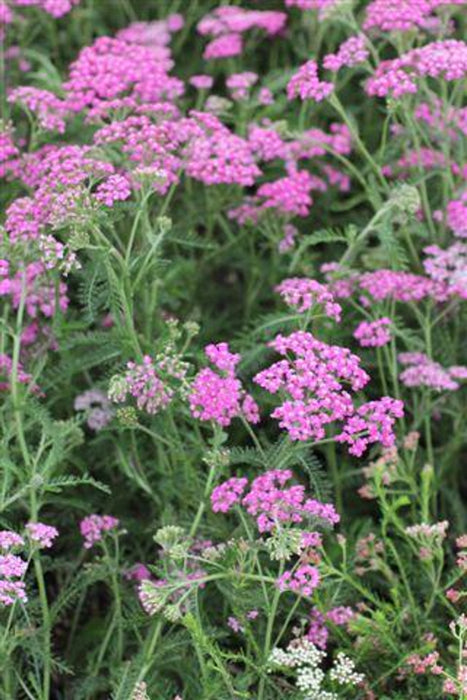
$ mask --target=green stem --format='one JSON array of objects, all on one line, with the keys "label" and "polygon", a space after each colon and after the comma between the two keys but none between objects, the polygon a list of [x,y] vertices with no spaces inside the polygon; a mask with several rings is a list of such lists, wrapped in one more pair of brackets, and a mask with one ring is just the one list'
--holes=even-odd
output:
[{"label": "green stem", "polygon": [[[281,593],[280,589],[277,586],[273,597],[271,608],[269,612],[265,637],[263,655],[263,664],[266,664],[271,648],[271,644],[274,624]],[[266,677],[264,669],[259,684],[257,700],[263,700],[265,691]],[[284,570],[284,564],[282,561],[278,575],[279,579]]]}]

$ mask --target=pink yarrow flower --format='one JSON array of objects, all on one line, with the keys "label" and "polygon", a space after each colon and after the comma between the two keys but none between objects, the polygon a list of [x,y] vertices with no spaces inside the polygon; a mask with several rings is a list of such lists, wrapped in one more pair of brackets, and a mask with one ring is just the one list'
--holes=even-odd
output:
[{"label": "pink yarrow flower", "polygon": [[199,75],[194,75],[189,78],[189,83],[194,87],[199,90],[210,90],[214,82],[213,77],[209,75],[201,74]]},{"label": "pink yarrow flower", "polygon": [[287,571],[277,580],[277,586],[281,592],[288,591],[292,591],[298,595],[307,596],[311,596],[313,592],[318,586],[320,579],[319,573],[317,568],[310,565],[302,565],[293,572]]},{"label": "pink yarrow flower", "polygon": [[95,195],[95,199],[109,207],[113,206],[116,201],[123,201],[127,199],[131,196],[131,189],[130,184],[127,178],[119,174],[112,175],[97,186]]},{"label": "pink yarrow flower", "polygon": [[395,443],[396,437],[394,431],[395,420],[404,416],[403,402],[389,397],[384,397],[376,401],[371,401],[360,406],[355,413],[346,420],[343,430],[336,438],[336,442],[343,442],[349,444],[349,453],[358,457],[362,455],[370,444],[378,443],[385,447],[392,447]]},{"label": "pink yarrow flower", "polygon": [[206,45],[203,55],[204,60],[228,58],[241,55],[243,48],[242,36],[237,33],[231,33],[215,38]]},{"label": "pink yarrow flower", "polygon": [[463,79],[467,73],[467,44],[461,40],[450,39],[442,41],[437,41],[418,48],[413,49],[395,59],[386,60],[381,62],[372,76],[367,81],[365,91],[371,96],[400,98],[404,95],[417,93],[419,79],[424,77],[439,78],[447,82]]},{"label": "pink yarrow flower", "polygon": [[235,375],[235,369],[241,357],[237,354],[230,353],[228,343],[220,343],[216,345],[212,344],[206,347],[205,353],[216,369],[206,368],[200,370],[194,379],[189,397],[190,407],[193,417],[207,421],[211,420],[224,427],[229,426],[233,418],[242,415],[251,423],[257,423],[259,419],[259,409],[253,398],[244,390],[240,381]]},{"label": "pink yarrow flower", "polygon": [[437,391],[456,391],[461,386],[457,380],[467,379],[467,367],[455,366],[446,369],[423,353],[416,352],[416,353],[407,352],[398,354],[398,361],[407,368],[400,373],[401,382],[408,387],[427,387]]},{"label": "pink yarrow flower", "polygon": [[363,26],[367,30],[387,32],[406,32],[417,28],[435,31],[440,25],[441,19],[432,13],[437,9],[447,5],[462,5],[465,0],[372,0],[366,8],[366,15]]},{"label": "pink yarrow flower", "polygon": [[[280,525],[291,525],[309,521],[315,521],[332,526],[339,522],[339,517],[332,504],[328,504],[306,497],[305,487],[299,484],[287,485],[292,478],[292,471],[287,470],[270,470],[254,479],[245,495],[248,482],[246,478],[234,477],[221,484],[214,489],[211,496],[212,508],[214,512],[228,512],[234,505],[238,504],[245,508],[248,513],[256,518],[257,525],[260,532],[270,532]],[[317,531],[303,533],[302,544],[304,548],[319,547],[321,543],[321,536]]]},{"label": "pink yarrow flower", "polygon": [[14,578],[19,578],[23,577],[27,569],[27,563],[19,556],[10,553],[8,554],[0,555],[0,576],[7,579]]},{"label": "pink yarrow flower", "polygon": [[103,539],[103,533],[116,529],[119,525],[119,519],[109,515],[102,516],[95,514],[91,515],[86,517],[80,522],[80,531],[84,539],[84,547],[88,549],[92,548],[97,543]]},{"label": "pink yarrow flower", "polygon": [[363,388],[369,381],[369,376],[360,366],[360,359],[346,348],[328,345],[318,340],[308,332],[298,331],[288,336],[279,335],[270,345],[284,358],[254,376],[254,381],[267,391],[274,394],[280,392],[283,398],[281,405],[274,410],[271,416],[279,420],[279,426],[287,430],[292,440],[322,440],[325,436],[325,426],[337,420],[341,421],[354,414],[353,402],[349,390],[357,391]]},{"label": "pink yarrow flower", "polygon": [[361,322],[355,330],[353,335],[358,341],[361,347],[381,347],[389,343],[391,339],[391,334],[390,330],[393,322],[387,317],[382,318],[372,322]]},{"label": "pink yarrow flower", "polygon": [[32,542],[36,544],[39,548],[44,549],[52,547],[53,542],[60,532],[53,526],[49,526],[45,524],[36,522],[36,523],[31,522],[26,525],[26,529]]},{"label": "pink yarrow flower", "polygon": [[299,68],[297,72],[290,80],[287,86],[287,96],[289,100],[299,97],[302,101],[310,99],[319,102],[325,99],[333,92],[334,88],[333,83],[320,80],[318,76],[318,64],[313,60],[309,60]]},{"label": "pink yarrow flower", "polygon": [[229,511],[235,504],[239,503],[249,481],[245,478],[240,478],[232,477],[212,490],[211,499],[212,508],[213,512],[220,512],[225,513]]},{"label": "pink yarrow flower", "polygon": [[341,306],[335,300],[327,285],[319,283],[316,280],[304,278],[290,278],[283,281],[276,289],[284,300],[288,306],[296,307],[299,313],[304,313],[316,305],[323,307],[326,315],[339,322],[341,318]]},{"label": "pink yarrow flower", "polygon": [[5,552],[11,549],[24,546],[24,539],[18,534],[12,531],[2,530],[0,533],[0,549]]},{"label": "pink yarrow flower", "polygon": [[324,68],[336,72],[343,66],[352,67],[362,63],[369,57],[369,52],[366,46],[366,39],[362,36],[355,36],[348,39],[339,46],[337,53],[326,55],[323,60],[323,64]]},{"label": "pink yarrow flower", "polygon": [[25,585],[23,581],[0,580],[0,604],[6,606],[10,606],[18,601],[25,602],[28,600],[25,589]]},{"label": "pink yarrow flower", "polygon": [[447,209],[447,224],[458,238],[467,238],[467,190],[461,194],[460,199],[455,199],[449,202]]}]

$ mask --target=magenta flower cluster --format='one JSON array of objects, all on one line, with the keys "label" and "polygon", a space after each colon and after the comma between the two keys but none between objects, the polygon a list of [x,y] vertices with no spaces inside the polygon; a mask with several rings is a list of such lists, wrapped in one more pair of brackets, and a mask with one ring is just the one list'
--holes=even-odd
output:
[{"label": "magenta flower cluster", "polygon": [[291,571],[287,571],[282,574],[277,581],[277,586],[281,592],[287,591],[291,591],[298,595],[305,596],[311,596],[319,584],[320,580],[319,572],[317,568],[309,564],[304,564]]},{"label": "magenta flower cluster", "polygon": [[226,428],[235,417],[242,416],[250,423],[256,423],[260,420],[258,406],[252,397],[243,389],[241,381],[235,376],[236,368],[240,360],[240,355],[231,353],[227,343],[209,344],[205,349],[205,354],[216,369],[206,368],[199,371],[193,381],[189,397],[190,408],[193,416],[205,421],[213,421]]},{"label": "magenta flower cluster", "polygon": [[[303,485],[286,486],[293,477],[292,471],[287,470],[271,470],[253,480],[247,493],[248,480],[244,478],[232,477],[215,488],[211,495],[212,511],[225,513],[229,511],[237,504],[245,508],[247,512],[255,518],[260,532],[270,532],[281,525],[290,525],[313,521],[317,521],[332,526],[339,522],[339,516],[333,506],[307,497]],[[308,533],[312,535],[304,542],[304,546],[319,546],[320,540],[315,536],[319,533]]]},{"label": "magenta flower cluster", "polygon": [[464,0],[372,0],[366,8],[366,14],[363,26],[365,30],[388,32],[405,32],[419,28],[429,31],[430,33],[434,32],[440,27],[441,19],[433,14],[436,9],[451,5],[462,5]]},{"label": "magenta flower cluster", "polygon": [[391,339],[391,333],[392,321],[386,317],[370,322],[365,321],[361,322],[355,330],[353,334],[358,341],[361,347],[381,347],[389,343]]},{"label": "magenta flower cluster", "polygon": [[297,331],[288,336],[279,335],[269,345],[284,358],[256,375],[254,381],[269,392],[274,394],[281,392],[285,400],[271,415],[278,420],[280,427],[285,428],[293,440],[323,439],[325,435],[325,426],[337,420],[342,420],[353,413],[353,404],[350,394],[344,387],[344,383],[354,391],[363,388],[369,380],[369,376],[360,366],[360,359],[345,348],[328,345],[316,339],[309,332]]},{"label": "magenta flower cluster", "polygon": [[206,60],[226,58],[240,55],[243,50],[243,35],[253,29],[262,30],[268,36],[275,36],[283,30],[287,19],[286,13],[275,11],[251,10],[235,6],[223,6],[217,8],[203,18],[197,25],[198,33],[212,38],[205,48],[203,56]]},{"label": "magenta flower cluster", "polygon": [[419,352],[405,352],[398,355],[399,362],[407,368],[400,373],[400,380],[406,386],[411,388],[416,387],[426,387],[438,391],[455,391],[460,388],[459,380],[467,380],[467,367],[463,366],[452,366],[446,369],[437,362],[429,358],[426,354]]},{"label": "magenta flower cluster", "polygon": [[371,444],[379,444],[385,448],[392,447],[395,443],[394,427],[397,419],[402,418],[404,414],[404,405],[402,401],[388,397],[384,397],[378,400],[367,402],[358,407],[353,415],[347,418],[342,431],[336,438],[337,442],[346,443],[349,447],[349,453],[360,458]]},{"label": "magenta flower cluster", "polygon": [[[7,530],[1,530],[0,536],[0,606],[11,606],[17,602],[26,603],[28,599],[24,579],[28,566],[28,562],[13,551],[23,550],[26,545],[25,538],[13,531]],[[40,549],[50,548],[58,534],[58,530],[54,527],[38,522],[31,522],[26,525],[26,534],[32,545]]]},{"label": "magenta flower cluster", "polygon": [[369,51],[366,45],[366,39],[362,36],[355,36],[348,39],[340,45],[338,51],[333,54],[327,54],[323,60],[323,67],[329,70],[336,72],[344,66],[351,67],[365,62],[369,55]]},{"label": "magenta flower cluster", "polygon": [[283,403],[274,410],[271,416],[279,420],[279,425],[286,430],[293,440],[323,440],[326,434],[325,427],[337,421],[343,422],[343,430],[334,437],[336,441],[349,444],[349,453],[360,457],[371,443],[379,443],[385,447],[393,445],[395,440],[394,428],[395,420],[403,416],[403,403],[387,397],[357,406],[346,387],[355,392],[361,390],[369,381],[369,376],[360,366],[360,359],[346,348],[328,345],[316,339],[308,332],[298,331],[287,337],[280,335],[269,345],[285,358],[275,363],[255,376],[254,381],[272,394],[281,393],[284,398]]},{"label": "magenta flower cluster", "polygon": [[37,522],[31,522],[26,525],[26,530],[31,542],[41,549],[47,549],[52,547],[54,541],[59,533],[56,527]]},{"label": "magenta flower cluster", "polygon": [[320,80],[318,73],[318,65],[316,61],[312,59],[301,66],[290,80],[287,86],[287,96],[290,101],[298,97],[303,101],[308,100],[312,100],[319,102],[325,99],[333,92],[334,88],[333,83]]},{"label": "magenta flower cluster", "polygon": [[419,79],[424,77],[439,78],[449,82],[463,79],[467,73],[467,45],[463,41],[452,39],[441,41],[433,42],[422,47],[413,49],[397,58],[383,61],[379,64],[373,76],[369,78],[366,84],[366,93],[371,96],[399,98],[406,94],[413,94],[418,91]]},{"label": "magenta flower cluster", "polygon": [[136,404],[139,409],[150,414],[155,414],[166,407],[172,399],[174,392],[160,377],[160,367],[155,365],[153,359],[146,354],[140,364],[131,361],[127,363],[127,370],[121,382],[115,383],[111,388],[109,394],[111,399],[117,403],[123,403],[129,394],[136,400]]},{"label": "magenta flower cluster", "polygon": [[101,515],[93,514],[84,518],[80,523],[80,530],[81,534],[84,539],[84,549],[90,549],[98,542],[102,541],[105,533],[116,529],[119,525],[119,519],[109,515],[99,516]]},{"label": "magenta flower cluster", "polygon": [[447,223],[454,233],[457,236],[461,238],[467,238],[467,190],[457,199],[452,200],[448,203],[447,210]]},{"label": "magenta flower cluster", "polygon": [[336,302],[332,293],[329,289],[328,285],[319,283],[316,280],[304,278],[288,278],[276,287],[276,291],[280,294],[288,306],[295,307],[299,313],[303,313],[317,306],[323,307],[326,315],[339,322],[341,318],[342,307]]},{"label": "magenta flower cluster", "polygon": [[322,614],[317,608],[313,608],[310,615],[309,626],[306,634],[306,638],[317,647],[321,649],[326,649],[329,636],[329,630],[326,623],[339,627],[345,626],[351,620],[355,617],[355,612],[349,606],[337,606]]}]

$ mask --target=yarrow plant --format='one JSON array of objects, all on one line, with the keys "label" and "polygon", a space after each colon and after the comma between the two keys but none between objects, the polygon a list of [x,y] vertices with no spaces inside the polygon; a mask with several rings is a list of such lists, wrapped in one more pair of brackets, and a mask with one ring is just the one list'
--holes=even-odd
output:
[{"label": "yarrow plant", "polygon": [[465,517],[467,228],[466,151],[467,111],[462,98],[467,66],[463,0],[245,0],[236,3],[54,0],[0,0],[1,83],[0,164],[2,217],[0,223],[0,697],[134,700],[250,697],[259,700],[405,699],[467,698],[466,621],[467,522]]}]

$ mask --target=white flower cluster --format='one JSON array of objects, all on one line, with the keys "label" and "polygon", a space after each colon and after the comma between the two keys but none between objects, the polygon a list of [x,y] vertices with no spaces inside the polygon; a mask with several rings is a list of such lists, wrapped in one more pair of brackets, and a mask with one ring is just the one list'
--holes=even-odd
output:
[{"label": "white flower cluster", "polygon": [[305,700],[339,700],[339,696],[335,693],[324,689],[327,680],[334,684],[349,686],[355,686],[361,684],[364,680],[364,675],[356,672],[354,662],[342,652],[338,653],[333,665],[327,676],[320,667],[326,654],[318,649],[306,638],[292,641],[286,650],[275,648],[272,652],[269,659],[269,672],[278,667],[284,667],[296,670],[296,686],[304,695]]},{"label": "white flower cluster", "polygon": [[355,672],[355,664],[351,659],[341,652],[338,652],[337,657],[331,670],[329,675],[332,680],[336,680],[340,685],[356,685],[361,684],[364,680],[364,675]]},{"label": "white flower cluster", "polygon": [[291,668],[296,668],[301,666],[305,666],[315,667],[319,666],[326,654],[305,638],[293,641],[289,645],[286,651],[279,648],[273,649],[270,656],[269,661],[270,666],[285,666]]}]

